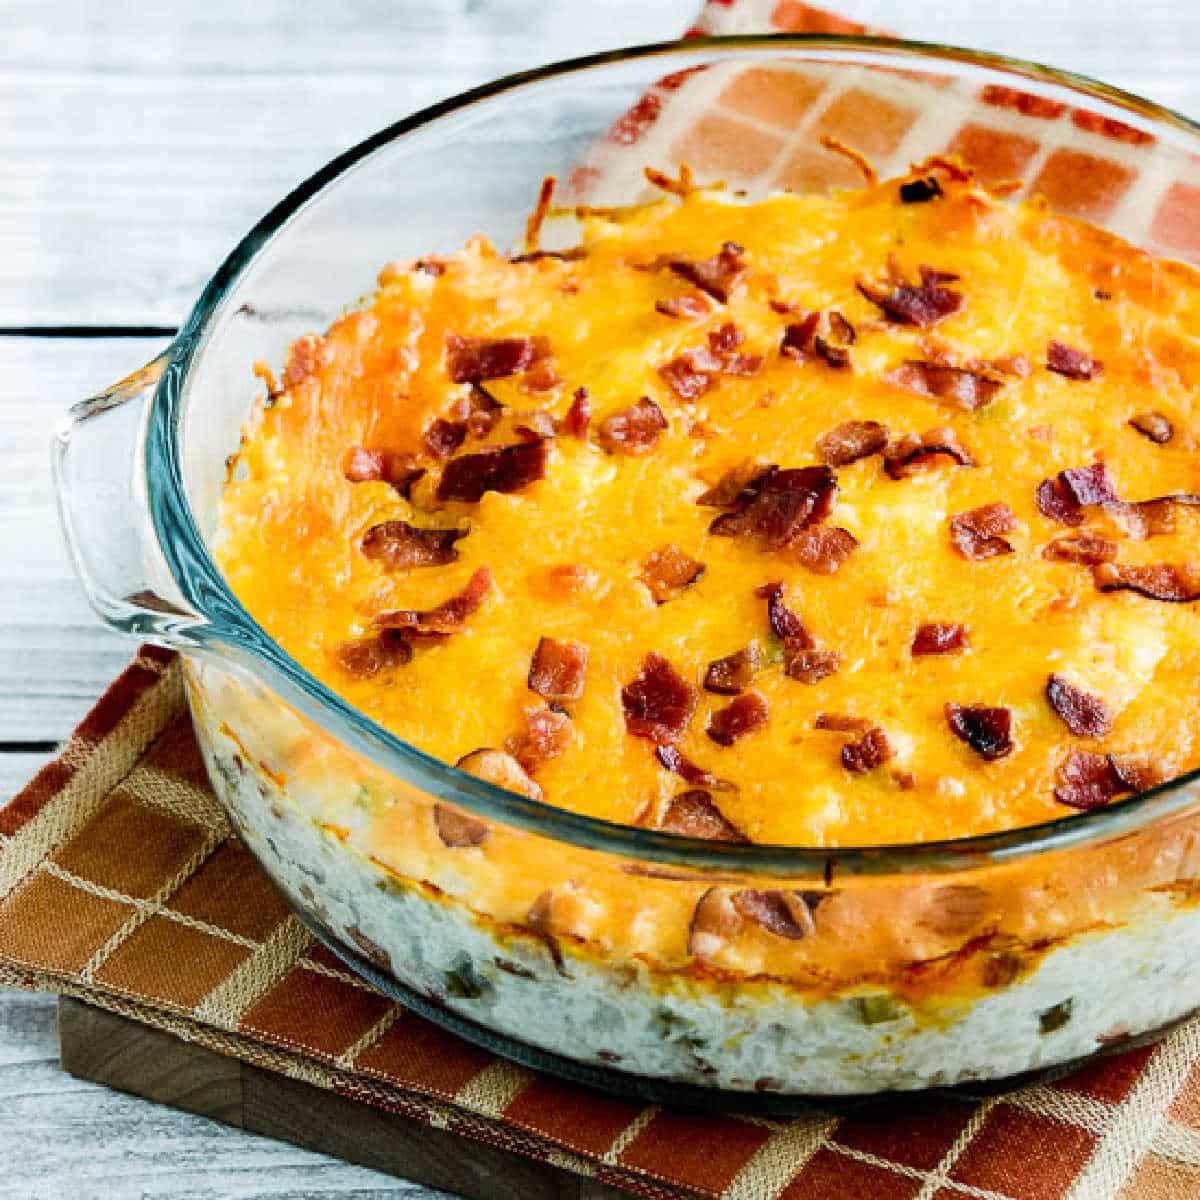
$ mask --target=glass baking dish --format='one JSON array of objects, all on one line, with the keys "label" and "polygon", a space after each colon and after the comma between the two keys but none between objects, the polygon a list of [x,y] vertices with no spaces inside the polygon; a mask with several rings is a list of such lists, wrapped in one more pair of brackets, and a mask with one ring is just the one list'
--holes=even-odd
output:
[{"label": "glass baking dish", "polygon": [[[942,151],[983,94],[995,102],[995,134],[1038,146],[1045,172],[1049,121],[1105,136],[1136,187],[1116,204],[1094,171],[1059,172],[1057,202],[1146,247],[1177,253],[1200,222],[1200,189],[1186,186],[1200,148],[1197,126],[1150,103],[1075,76],[986,54],[886,40],[825,37],[749,37],[652,46],[582,59],[498,81],[403,120],[335,159],[267,214],[220,267],[172,344],[143,370],[74,408],[56,436],[54,454],[60,508],[75,567],[95,609],[115,629],[180,650],[196,730],[214,787],[242,838],[312,932],[378,987],[466,1037],[534,1067],[656,1100],[770,1105],[1001,1080],[1074,1062],[1162,1031],[1200,1006],[1200,806],[1196,772],[1109,807],[1025,829],[939,843],[835,848],[714,843],[610,824],[528,800],[428,757],[348,706],[271,641],[229,590],[208,549],[227,463],[254,395],[253,362],[279,364],[296,336],[327,327],[390,260],[454,250],[476,231],[515,246],[539,180],[554,173],[589,200],[630,202],[639,198],[638,138],[650,122],[674,122],[702,179],[720,168],[731,187],[825,186],[837,179],[803,178],[805,116],[783,137],[788,178],[737,165],[746,148],[703,108],[740,99],[746,129],[772,119],[761,98],[881,87],[917,119],[894,153],[915,158]],[[774,914],[765,927],[730,917],[746,903]],[[596,913],[618,914],[601,938]]]}]

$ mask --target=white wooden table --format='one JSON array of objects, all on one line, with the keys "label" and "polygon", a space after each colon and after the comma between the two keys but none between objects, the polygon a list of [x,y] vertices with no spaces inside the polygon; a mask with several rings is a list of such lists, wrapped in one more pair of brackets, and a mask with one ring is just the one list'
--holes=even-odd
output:
[{"label": "white wooden table", "polygon": [[[599,49],[672,36],[688,25],[701,0],[354,0],[308,5],[277,0],[162,0],[152,5],[126,0],[0,0],[0,799],[6,798],[54,749],[125,660],[130,648],[94,621],[69,571],[53,513],[46,450],[50,422],[69,403],[121,377],[157,352],[226,250],[274,200],[340,149],[412,110],[501,73]],[[0,992],[0,1197],[123,1197],[434,1196],[430,1191],[71,1080],[57,1067],[51,999]],[[955,0],[932,23],[919,5],[899,0],[841,0],[846,14],[915,37],[1000,50],[1084,71],[1200,117],[1200,2],[1188,0]]]}]

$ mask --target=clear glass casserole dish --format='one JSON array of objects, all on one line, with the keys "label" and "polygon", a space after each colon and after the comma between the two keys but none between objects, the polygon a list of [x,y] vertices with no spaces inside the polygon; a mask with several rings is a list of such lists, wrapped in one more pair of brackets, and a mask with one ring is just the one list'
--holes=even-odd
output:
[{"label": "clear glass casserole dish", "polygon": [[[996,136],[1040,146],[1025,165],[1066,208],[1149,249],[1180,255],[1200,222],[1200,189],[1188,183],[1200,145],[1198,127],[1147,102],[1060,72],[972,52],[874,39],[767,37],[688,42],[601,55],[497,82],[398,123],[339,157],[274,208],[223,263],[169,349],[141,371],[72,410],[53,447],[60,507],[75,566],[95,608],[112,627],[182,652],[194,722],[214,787],[243,839],[307,925],[362,975],[435,1021],[515,1059],[599,1086],[696,1103],[857,1095],[998,1080],[1073,1062],[1163,1030],[1200,1006],[1200,800],[1196,771],[1117,804],[1039,826],[947,842],[826,849],[708,842],[607,823],[532,801],[449,767],[387,733],[307,673],[264,633],[229,590],[209,551],[227,464],[253,396],[252,363],[279,363],[295,337],[324,327],[370,287],[382,262],[454,249],[479,231],[501,246],[516,245],[538,180],[555,173],[597,202],[634,201],[642,164],[629,149],[650,122],[665,123],[700,173],[756,188],[841,182],[803,173],[812,107],[779,142],[774,173],[704,107],[740,97],[748,139],[766,94],[843,95],[869,79],[913,117],[886,155],[917,159],[964,138],[980,95],[996,105]],[[1127,182],[1114,199],[1112,175],[1055,160],[1052,120],[1106,139]],[[773,915],[752,927],[729,916],[748,902]]]}]

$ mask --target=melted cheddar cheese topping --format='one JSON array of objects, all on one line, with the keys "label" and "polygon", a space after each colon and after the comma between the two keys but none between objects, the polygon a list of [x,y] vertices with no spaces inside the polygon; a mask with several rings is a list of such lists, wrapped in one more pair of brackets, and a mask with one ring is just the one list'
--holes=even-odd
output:
[{"label": "melted cheddar cheese topping", "polygon": [[[236,594],[265,629],[310,672],[399,737],[450,763],[483,748],[516,753],[548,803],[617,822],[666,827],[672,798],[699,785],[731,831],[755,842],[835,846],[948,838],[1040,822],[1199,765],[1200,613],[1191,602],[1200,547],[1195,399],[1200,382],[1198,276],[1034,204],[1004,205],[967,182],[943,179],[937,194],[905,204],[897,181],[830,196],[779,195],[749,204],[704,188],[624,212],[583,215],[581,251],[512,261],[479,237],[448,258],[387,267],[371,302],[293,346],[280,387],[255,407],[224,496],[217,556]],[[767,531],[718,518],[746,511],[767,467],[813,468],[829,457],[827,435],[851,422],[881,424],[890,448],[830,467],[837,489]],[[658,737],[721,785],[691,784],[664,766],[654,739],[630,730],[630,689],[651,656],[660,656],[689,693],[681,726]],[[449,463],[494,447],[534,446],[541,478],[495,474],[478,500],[438,496]],[[551,708],[529,685],[531,662],[543,638],[587,648],[582,695]],[[393,521],[445,531],[434,565],[404,566],[372,551],[368,531]],[[426,613],[459,594],[487,567],[479,606],[439,631],[403,616],[381,652],[380,614]],[[833,657],[832,672],[790,670],[797,645],[771,626],[763,586],[773,584],[812,647]],[[739,698],[703,688],[710,663],[755,644],[758,660]],[[995,504],[1008,510],[975,537],[991,547],[974,556],[957,544],[951,520]],[[913,655],[914,637],[925,624],[961,625],[964,644],[947,653]],[[1076,503],[1059,473],[1080,468],[1121,500]],[[642,446],[619,436],[642,397],[663,415]],[[932,452],[903,465],[904,436],[927,434],[926,445],[954,444],[968,461]],[[814,531],[836,529],[845,559],[813,562]],[[364,478],[355,461],[424,469],[419,479]],[[696,501],[732,475],[750,483],[722,507]],[[530,717],[554,729],[547,752],[528,754]],[[565,419],[581,387],[592,415],[586,433]],[[1149,521],[1125,502],[1177,495]],[[1046,557],[1046,546],[1065,538],[1085,560]],[[842,752],[872,732],[878,753]],[[1066,508],[1037,498],[1047,479]],[[1101,590],[1116,577],[1145,585]]]}]

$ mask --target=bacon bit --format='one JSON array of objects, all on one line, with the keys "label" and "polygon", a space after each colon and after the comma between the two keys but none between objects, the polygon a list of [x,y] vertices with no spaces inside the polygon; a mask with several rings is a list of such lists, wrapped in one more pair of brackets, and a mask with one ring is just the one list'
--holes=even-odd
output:
[{"label": "bacon bit", "polygon": [[943,364],[921,360],[909,360],[883,375],[885,381],[920,395],[948,401],[965,411],[973,412],[992,401],[1002,386],[1000,382],[974,371]]},{"label": "bacon bit", "polygon": [[829,527],[819,526],[802,531],[796,540],[794,546],[799,563],[812,572],[821,575],[835,574],[853,554],[860,544],[849,531],[841,527]]},{"label": "bacon bit", "polygon": [[[531,931],[543,944],[550,956],[558,973],[569,978],[558,939],[555,934],[554,907],[556,898],[554,889],[547,889],[536,897],[526,916],[526,923]],[[572,881],[568,881],[564,887],[564,891],[569,893],[575,890],[576,886]]]},{"label": "bacon bit", "polygon": [[416,465],[416,459],[411,455],[385,450],[370,450],[360,446],[354,446],[348,451],[343,464],[343,472],[348,481],[355,483],[377,481],[386,482],[405,498],[409,498],[412,486],[425,475],[425,469]]},{"label": "bacon bit", "polygon": [[420,567],[443,565],[459,558],[454,543],[466,536],[467,530],[451,529],[421,529],[401,520],[389,520],[368,528],[361,539],[361,549],[366,558],[382,562],[388,570],[402,570]]},{"label": "bacon bit", "polygon": [[627,731],[634,736],[642,737],[657,743],[673,743],[682,735],[692,717],[698,698],[697,690],[680,676],[669,662],[659,654],[651,652],[646,657],[639,675],[622,689],[621,695]]},{"label": "bacon bit", "polygon": [[1093,567],[1093,579],[1098,590],[1105,592],[1131,590],[1151,599],[1180,603],[1192,603],[1200,599],[1200,569],[1191,563],[1175,564],[1129,565],[1112,562],[1104,562]]},{"label": "bacon bit", "polygon": [[551,390],[558,386],[562,381],[555,365],[553,357],[535,358],[535,360],[525,374],[522,383],[522,387],[526,392],[539,393]]},{"label": "bacon bit", "polygon": [[440,803],[435,803],[432,807],[436,831],[443,844],[449,848],[475,847],[481,845],[489,836],[489,828],[483,821]]},{"label": "bacon bit", "polygon": [[871,728],[871,722],[863,718],[841,714],[825,713],[817,713],[814,723],[814,728],[820,730],[842,732],[862,732]]},{"label": "bacon bit", "polygon": [[503,751],[485,748],[468,753],[455,763],[456,768],[503,789],[537,800],[542,800],[542,789],[525,771],[515,757]]},{"label": "bacon bit", "polygon": [[799,940],[814,933],[814,925],[811,908],[803,894],[798,892],[777,890],[768,891],[750,890],[738,890],[731,895],[732,906],[741,917],[758,925],[774,935],[791,940]]},{"label": "bacon bit", "polygon": [[574,393],[571,405],[559,424],[559,430],[563,433],[581,439],[586,438],[591,416],[591,407],[587,387],[580,387]]},{"label": "bacon bit", "polygon": [[866,185],[873,186],[878,182],[878,176],[869,159],[862,153],[833,136],[827,135],[821,137],[820,142],[823,148],[845,158],[858,169]]},{"label": "bacon bit", "polygon": [[900,278],[893,281],[892,290],[886,291],[859,280],[857,286],[860,293],[883,312],[884,316],[895,323],[928,328],[959,311],[963,303],[963,295],[941,285],[957,281],[958,276],[921,265],[920,269],[921,285],[909,283]]},{"label": "bacon bit", "polygon": [[650,591],[656,605],[660,605],[676,597],[698,580],[705,572],[705,564],[692,558],[673,544],[667,544],[649,555],[643,563],[639,578]]},{"label": "bacon bit", "polygon": [[500,420],[504,407],[480,385],[472,385],[471,394],[467,406],[466,419],[468,431],[473,437],[484,438]]},{"label": "bacon bit", "polygon": [[719,369],[723,374],[745,377],[755,374],[762,368],[764,360],[762,355],[737,353],[738,348],[745,342],[745,335],[733,322],[727,322],[718,328],[708,333],[709,353],[721,363]]},{"label": "bacon bit", "polygon": [[920,626],[916,632],[911,648],[911,653],[914,657],[919,656],[949,654],[957,653],[969,647],[970,643],[966,626],[954,623],[928,623]]},{"label": "bacon bit", "polygon": [[936,459],[945,457],[964,467],[975,467],[977,463],[971,453],[957,443],[955,432],[948,428],[935,428],[920,435],[906,434],[892,442],[884,451],[884,468],[889,477],[895,480],[905,479],[915,470],[936,465]]},{"label": "bacon bit", "polygon": [[438,501],[456,500],[475,503],[488,491],[507,493],[515,492],[544,477],[548,458],[548,443],[544,439],[485,450],[452,459],[444,469],[436,494]]},{"label": "bacon bit", "polygon": [[330,348],[323,338],[314,334],[306,334],[296,340],[290,347],[283,372],[283,381],[286,387],[295,387],[317,373],[326,362]]},{"label": "bacon bit", "polygon": [[538,198],[534,209],[527,220],[524,243],[526,253],[533,253],[539,251],[541,228],[550,210],[556,184],[556,177],[548,175],[543,180],[540,186]]},{"label": "bacon bit", "polygon": [[953,733],[967,744],[986,761],[994,761],[1010,754],[1013,748],[1011,737],[1011,713],[1006,707],[962,706],[948,702],[944,708],[947,721]]},{"label": "bacon bit", "polygon": [[817,357],[833,368],[840,369],[850,366],[849,347],[856,342],[856,330],[840,312],[809,312],[801,321],[786,326],[780,348],[782,356],[801,362]]},{"label": "bacon bit", "polygon": [[468,431],[467,423],[462,421],[450,421],[438,417],[429,424],[422,437],[425,448],[434,458],[446,458],[453,454],[465,441]]},{"label": "bacon bit", "polygon": [[690,761],[673,745],[658,745],[655,749],[655,755],[660,764],[667,770],[679,776],[687,783],[695,787],[721,792],[737,791],[737,784],[719,778]]},{"label": "bacon bit", "polygon": [[650,166],[644,166],[643,171],[644,176],[651,185],[665,192],[684,198],[690,194],[695,189],[694,178],[690,167],[685,163],[680,163],[680,173],[678,179],[671,177],[662,171]]},{"label": "bacon bit", "polygon": [[885,732],[876,726],[866,730],[858,740],[844,745],[841,752],[841,761],[844,768],[854,774],[863,774],[881,765],[890,760],[894,752]]},{"label": "bacon bit", "polygon": [[1080,381],[1091,380],[1102,372],[1102,364],[1086,352],[1069,346],[1053,339],[1047,346],[1047,369],[1070,379]]},{"label": "bacon bit", "polygon": [[1127,423],[1154,443],[1159,445],[1168,443],[1174,435],[1174,427],[1171,421],[1161,413],[1156,411],[1148,411],[1134,415]]},{"label": "bacon bit", "polygon": [[712,661],[708,664],[703,684],[704,689],[712,693],[724,695],[738,695],[750,685],[761,664],[761,656],[758,644],[752,641],[745,647],[727,656]]},{"label": "bacon bit", "polygon": [[771,549],[781,549],[793,543],[803,529],[824,519],[829,514],[837,488],[836,475],[827,465],[782,470],[772,465],[747,484],[737,498],[735,511],[721,514],[710,523],[709,532],[719,536],[742,537],[761,537]]},{"label": "bacon bit", "polygon": [[535,650],[527,679],[527,687],[552,704],[559,705],[579,700],[583,696],[588,658],[588,648],[580,643],[542,636]]},{"label": "bacon bit", "polygon": [[1112,731],[1114,720],[1109,708],[1101,698],[1086,692],[1074,685],[1061,674],[1053,673],[1048,678],[1046,694],[1049,704],[1074,735],[1084,737],[1105,737]]},{"label": "bacon bit", "polygon": [[725,818],[713,801],[709,792],[701,789],[693,789],[673,797],[668,803],[656,827],[661,831],[685,837],[741,844],[746,844],[750,841],[740,830]]},{"label": "bacon bit", "polygon": [[549,708],[544,708],[525,712],[525,728],[520,732],[506,739],[505,748],[520,764],[526,772],[533,773],[546,762],[563,754],[574,742],[574,730],[570,718]]},{"label": "bacon bit", "polygon": [[1113,561],[1117,557],[1118,547],[1117,542],[1089,532],[1085,531],[1072,535],[1065,535],[1052,541],[1043,549],[1042,557],[1049,560],[1092,565]]},{"label": "bacon bit", "polygon": [[660,299],[655,303],[655,311],[672,319],[689,320],[699,320],[707,316],[712,310],[709,300],[702,292],[690,292],[679,296]]},{"label": "bacon bit", "polygon": [[694,261],[679,259],[671,261],[667,264],[672,271],[684,278],[721,303],[727,302],[733,286],[746,269],[742,261],[743,247],[731,241],[725,243],[716,255],[706,260]]},{"label": "bacon bit", "polygon": [[834,467],[847,465],[882,452],[888,444],[888,432],[885,426],[875,421],[848,421],[840,424],[820,437],[816,445],[818,456],[822,462]]},{"label": "bacon bit", "polygon": [[1098,462],[1089,467],[1064,470],[1054,479],[1044,480],[1037,489],[1036,500],[1040,512],[1049,519],[1070,526],[1081,525],[1085,517],[1081,510],[1085,505],[1119,501],[1119,496],[1103,462]]},{"label": "bacon bit", "polygon": [[789,677],[811,685],[835,673],[841,665],[841,654],[820,648],[799,617],[783,603],[784,586],[781,582],[772,582],[757,589],[757,594],[768,600],[768,616],[771,628],[783,644],[785,674]]},{"label": "bacon bit", "polygon": [[510,376],[524,370],[532,363],[535,353],[534,339],[527,337],[503,338],[494,339],[467,337],[450,334],[446,337],[448,375],[453,383],[479,383],[490,379]]},{"label": "bacon bit", "polygon": [[736,697],[725,708],[712,713],[706,732],[710,739],[722,746],[730,746],[736,740],[765,726],[768,720],[769,712],[766,700],[757,692],[747,692]]},{"label": "bacon bit", "polygon": [[1161,781],[1161,772],[1154,765],[1136,761],[1124,756],[1106,755],[1072,749],[1059,769],[1060,782],[1054,793],[1056,800],[1064,805],[1085,811],[1105,806],[1117,796],[1125,792],[1142,791]]},{"label": "bacon bit", "polygon": [[743,921],[740,915],[734,907],[727,892],[719,887],[712,887],[702,894],[695,907],[688,929],[688,954],[702,958],[714,956],[741,931]]},{"label": "bacon bit", "polygon": [[998,535],[1018,529],[1017,519],[1009,506],[1001,502],[996,502],[953,516],[950,521],[951,540],[960,554],[970,560],[982,560],[1012,553],[1014,549],[1010,541]]},{"label": "bacon bit", "polygon": [[597,435],[601,446],[610,454],[620,453],[636,455],[647,453],[655,447],[661,435],[668,427],[668,422],[660,407],[648,397],[642,397],[636,404],[611,415],[598,424]]},{"label": "bacon bit", "polygon": [[371,679],[387,668],[407,664],[413,657],[412,647],[404,637],[393,635],[386,630],[376,635],[343,644],[336,650],[336,657],[340,666],[356,679]]},{"label": "bacon bit", "polygon": [[462,592],[429,610],[393,610],[380,613],[373,620],[379,629],[405,631],[411,636],[423,636],[431,634],[452,634],[462,629],[467,618],[479,609],[493,582],[491,570],[484,565],[474,572]]},{"label": "bacon bit", "polygon": [[416,273],[420,273],[432,277],[439,277],[444,274],[446,268],[445,264],[435,259],[422,259],[415,261],[412,265],[411,270]]},{"label": "bacon bit", "polygon": [[924,203],[945,196],[937,177],[931,176],[915,179],[901,184],[899,191],[900,202],[907,204]]},{"label": "bacon bit", "polygon": [[701,506],[725,508],[739,507],[753,499],[752,485],[770,472],[778,469],[776,465],[750,460],[731,468],[716,484],[697,497],[696,503]]},{"label": "bacon bit", "polygon": [[[683,354],[658,367],[657,371],[679,398],[686,401],[694,401],[714,386],[721,366],[720,362],[701,349]],[[711,364],[710,370],[701,370],[701,364]]]}]

